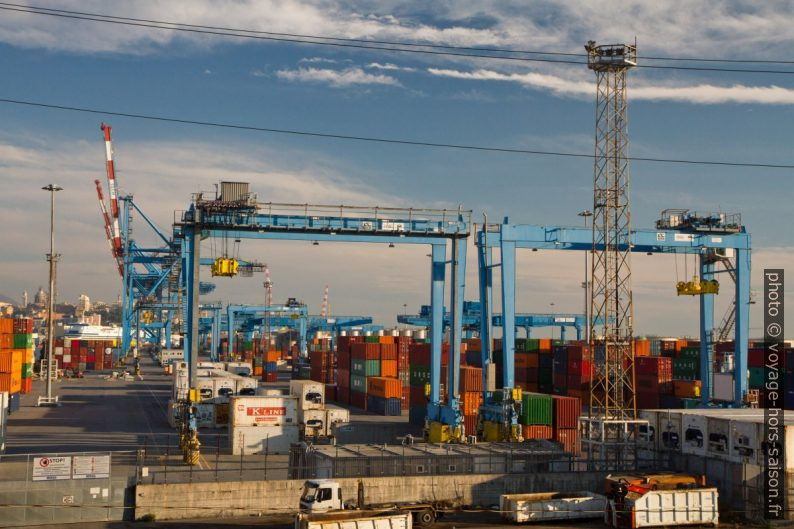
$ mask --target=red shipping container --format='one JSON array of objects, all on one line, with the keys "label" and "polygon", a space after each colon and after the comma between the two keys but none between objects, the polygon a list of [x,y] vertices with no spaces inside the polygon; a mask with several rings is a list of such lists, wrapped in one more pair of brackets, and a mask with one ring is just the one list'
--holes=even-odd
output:
[{"label": "red shipping container", "polygon": [[527,368],[527,382],[531,384],[537,384],[538,380],[538,368]]},{"label": "red shipping container", "polygon": [[350,391],[350,405],[357,408],[362,410],[366,410],[367,394],[354,391]]},{"label": "red shipping container", "polygon": [[541,425],[522,425],[522,436],[526,439],[553,439],[553,430],[551,426]]},{"label": "red shipping container", "polygon": [[482,392],[483,377],[481,368],[466,366],[461,366],[460,387],[461,392],[477,391]]},{"label": "red shipping container", "polygon": [[520,368],[516,367],[515,370],[515,382],[518,383],[527,382],[528,380],[528,369],[526,368]]},{"label": "red shipping container", "polygon": [[568,370],[568,375],[587,375],[589,378],[591,371],[591,360],[573,360],[569,357],[567,366]]},{"label": "red shipping container", "polygon": [[475,392],[472,391],[468,392],[464,392],[461,396],[463,412],[464,415],[475,415],[478,413],[479,409],[483,402],[482,396],[482,392]]},{"label": "red shipping container", "polygon": [[266,372],[264,376],[264,380],[267,382],[277,382],[278,380],[278,373],[276,372]]},{"label": "red shipping container", "polygon": [[397,360],[397,348],[396,344],[392,343],[380,343],[380,361],[387,360]]},{"label": "red shipping container", "polygon": [[396,378],[398,374],[397,364],[397,360],[383,360],[380,362],[381,372],[381,376],[386,377],[392,377]]},{"label": "red shipping container", "polygon": [[574,428],[566,428],[564,429],[558,429],[555,431],[554,440],[562,444],[565,452],[574,455],[579,455],[580,451],[578,429]]},{"label": "red shipping container", "polygon": [[335,401],[337,400],[336,392],[337,392],[337,384],[325,384],[325,396],[326,400],[330,400]]},{"label": "red shipping container", "polygon": [[574,428],[578,428],[578,421],[581,411],[581,402],[579,398],[573,397],[566,397],[554,395],[553,398],[554,414],[553,420],[555,429]]},{"label": "red shipping container", "polygon": [[635,373],[652,375],[657,374],[668,374],[672,375],[672,358],[666,357],[639,357],[635,359]]},{"label": "red shipping container", "polygon": [[567,374],[563,372],[564,373],[555,373],[553,376],[553,387],[558,390],[564,390],[567,386]]},{"label": "red shipping container", "polygon": [[474,414],[475,415],[463,415],[464,422],[465,434],[467,436],[476,434],[476,427],[478,415]]},{"label": "red shipping container", "polygon": [[424,387],[416,387],[412,386],[410,389],[410,397],[409,402],[411,407],[421,405],[427,405],[428,399],[425,395],[425,391]]},{"label": "red shipping container", "polygon": [[350,372],[347,370],[340,369],[337,370],[337,385],[341,387],[345,387],[350,388]]},{"label": "red shipping container", "polygon": [[570,364],[573,362],[580,363],[584,361],[590,362],[592,358],[589,345],[585,344],[569,344],[567,347],[567,353],[568,363]]},{"label": "red shipping container", "polygon": [[515,368],[519,369],[531,367],[530,358],[532,356],[537,356],[530,353],[519,352],[515,354],[514,361]]},{"label": "red shipping container", "polygon": [[408,386],[403,386],[401,394],[401,410],[408,410],[410,407],[410,396],[411,388]]},{"label": "red shipping container", "polygon": [[567,381],[567,389],[581,389],[585,387],[589,387],[589,377],[585,378],[584,376],[578,375],[570,375],[569,373]]},{"label": "red shipping container", "polygon": [[660,395],[658,392],[648,391],[638,391],[636,394],[636,404],[638,409],[656,409],[660,408]]},{"label": "red shipping container", "polygon": [[350,400],[350,390],[348,387],[344,387],[337,384],[336,395],[336,402],[343,404],[349,404]]},{"label": "red shipping container", "polygon": [[672,392],[672,380],[659,380],[658,375],[648,375],[636,374],[636,386],[638,391],[644,391],[649,393],[662,394],[668,394]]},{"label": "red shipping container", "polygon": [[720,342],[715,345],[715,352],[721,353],[728,352],[734,352],[735,348],[735,341],[729,341],[727,342]]},{"label": "red shipping container", "polygon": [[32,378],[23,378],[21,381],[21,387],[20,391],[22,394],[26,394],[31,392],[32,390]]},{"label": "red shipping container", "polygon": [[538,382],[532,381],[526,383],[526,391],[531,392],[538,393],[539,391],[539,387]]},{"label": "red shipping container", "polygon": [[748,367],[764,367],[766,358],[764,349],[753,348],[755,349],[749,349],[748,354]]}]

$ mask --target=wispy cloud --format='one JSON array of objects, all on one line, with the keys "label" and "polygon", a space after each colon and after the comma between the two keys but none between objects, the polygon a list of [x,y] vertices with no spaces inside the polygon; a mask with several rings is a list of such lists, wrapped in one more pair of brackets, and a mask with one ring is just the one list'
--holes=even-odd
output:
[{"label": "wispy cloud", "polygon": [[275,73],[280,78],[288,81],[297,82],[305,82],[322,84],[326,84],[334,87],[341,88],[357,85],[379,85],[402,86],[400,82],[395,78],[387,75],[379,74],[372,74],[365,72],[361,67],[353,67],[341,70],[310,68],[300,68],[292,70],[280,70]]},{"label": "wispy cloud", "polygon": [[337,60],[320,57],[304,57],[297,62],[302,63],[319,63],[336,64]]},{"label": "wispy cloud", "polygon": [[[794,90],[778,86],[751,86],[735,84],[728,86],[721,86],[710,84],[683,85],[677,86],[652,85],[641,82],[633,82],[630,91],[631,100],[661,100],[707,104],[736,103],[748,103],[786,105],[794,104]],[[594,84],[588,81],[568,79],[555,75],[534,72],[520,73],[507,73],[483,69],[468,71],[452,69],[428,68],[428,72],[432,75],[466,80],[512,82],[517,83],[525,87],[540,90],[547,90],[559,96],[582,97],[591,98],[595,90]]]},{"label": "wispy cloud", "polygon": [[260,69],[253,69],[250,73],[252,76],[257,77],[264,77],[268,76],[266,72]]},{"label": "wispy cloud", "polygon": [[418,69],[411,67],[399,66],[392,63],[382,63],[372,62],[366,66],[367,68],[391,71],[397,71],[414,72]]}]

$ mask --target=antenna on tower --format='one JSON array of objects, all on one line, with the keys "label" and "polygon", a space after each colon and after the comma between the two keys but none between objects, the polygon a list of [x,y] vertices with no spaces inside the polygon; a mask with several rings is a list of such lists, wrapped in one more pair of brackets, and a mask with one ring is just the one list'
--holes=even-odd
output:
[{"label": "antenna on tower", "polygon": [[270,275],[269,267],[266,264],[264,267],[265,279],[263,284],[266,291],[266,305],[268,309],[265,311],[264,320],[264,352],[265,356],[270,349],[271,343],[270,314],[270,308],[273,302],[273,295],[272,291],[273,285]]}]

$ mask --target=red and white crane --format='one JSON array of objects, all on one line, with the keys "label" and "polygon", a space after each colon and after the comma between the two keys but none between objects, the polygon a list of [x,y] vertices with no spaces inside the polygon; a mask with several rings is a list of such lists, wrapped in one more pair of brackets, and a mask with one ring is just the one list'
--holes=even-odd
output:
[{"label": "red and white crane", "polygon": [[106,162],[110,204],[110,212],[112,216],[112,230],[113,246],[115,250],[114,254],[117,258],[122,255],[121,236],[119,226],[119,211],[113,153],[111,134],[112,127],[102,122],[101,129],[104,133],[106,156]]},{"label": "red and white crane", "polygon": [[96,179],[95,184],[99,201],[101,213],[103,217],[105,231],[107,240],[111,249],[111,253],[117,262],[119,272],[122,277],[123,275],[123,269],[120,261],[120,257],[117,253],[113,241],[113,237],[111,231],[111,224],[110,219],[104,199],[100,180]]}]

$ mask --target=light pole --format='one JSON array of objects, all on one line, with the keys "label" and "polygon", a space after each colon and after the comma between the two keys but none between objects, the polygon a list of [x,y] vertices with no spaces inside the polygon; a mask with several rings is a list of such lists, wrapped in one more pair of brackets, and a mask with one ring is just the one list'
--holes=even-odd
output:
[{"label": "light pole", "polygon": [[46,396],[40,396],[38,400],[38,406],[58,406],[58,397],[52,395],[52,370],[54,339],[54,324],[53,320],[55,289],[55,277],[56,263],[59,259],[59,255],[54,253],[54,216],[55,192],[64,189],[58,185],[50,184],[42,188],[42,189],[50,192],[51,198],[50,247],[50,251],[47,257],[49,264],[49,282],[47,340],[46,387]]},{"label": "light pole", "polygon": [[[585,336],[587,341],[590,342],[590,332],[589,309],[589,286],[590,286],[588,270],[588,256],[587,258],[588,251],[585,251],[584,270],[584,281],[582,284],[584,291],[584,302],[585,324]],[[593,212],[589,210],[584,210],[578,213],[578,216],[583,217],[585,225],[584,227],[587,228],[587,218],[593,216]]]}]

